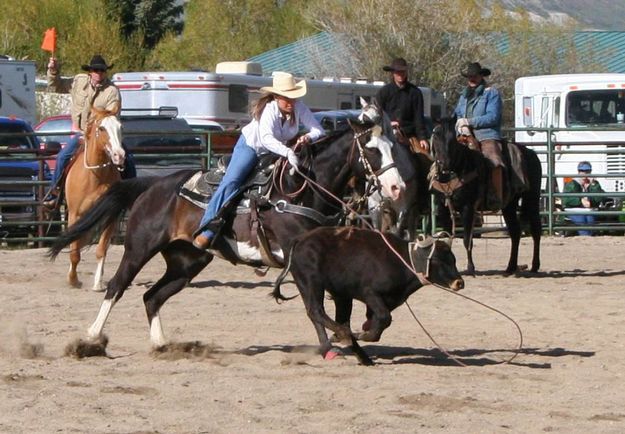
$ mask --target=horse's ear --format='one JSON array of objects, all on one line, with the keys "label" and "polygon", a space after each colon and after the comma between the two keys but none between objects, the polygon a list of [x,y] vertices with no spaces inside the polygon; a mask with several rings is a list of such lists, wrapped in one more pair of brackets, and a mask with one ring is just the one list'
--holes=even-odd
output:
[{"label": "horse's ear", "polygon": [[365,98],[361,96],[360,97],[359,96],[360,100],[361,107],[365,107],[369,104]]}]

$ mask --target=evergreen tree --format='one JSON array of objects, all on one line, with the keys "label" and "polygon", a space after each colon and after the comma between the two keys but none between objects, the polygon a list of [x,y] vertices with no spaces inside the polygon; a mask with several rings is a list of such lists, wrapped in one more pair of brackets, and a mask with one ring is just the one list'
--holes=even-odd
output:
[{"label": "evergreen tree", "polygon": [[127,41],[133,41],[133,36],[140,35],[139,43],[142,49],[152,50],[162,38],[169,32],[180,34],[184,28],[181,19],[183,8],[176,0],[103,0],[108,18],[120,23],[120,32]]}]

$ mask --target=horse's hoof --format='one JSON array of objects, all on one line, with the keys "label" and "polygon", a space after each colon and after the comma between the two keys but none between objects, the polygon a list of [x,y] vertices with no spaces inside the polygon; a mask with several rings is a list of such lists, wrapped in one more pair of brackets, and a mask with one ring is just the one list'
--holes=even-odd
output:
[{"label": "horse's hoof", "polygon": [[106,289],[107,288],[103,285],[97,285],[93,287],[92,286],[92,291],[95,292],[104,292]]},{"label": "horse's hoof", "polygon": [[65,347],[64,355],[80,359],[87,357],[97,357],[95,356],[107,357],[106,350],[108,343],[108,337],[103,334],[93,338],[84,339],[78,338]]},{"label": "horse's hoof", "polygon": [[329,360],[327,361],[333,360],[338,357],[344,357],[344,355],[340,349],[333,347],[324,355],[324,360]]},{"label": "horse's hoof", "polygon": [[82,282],[78,280],[70,280],[69,283],[69,285],[73,288],[79,289],[82,288]]}]

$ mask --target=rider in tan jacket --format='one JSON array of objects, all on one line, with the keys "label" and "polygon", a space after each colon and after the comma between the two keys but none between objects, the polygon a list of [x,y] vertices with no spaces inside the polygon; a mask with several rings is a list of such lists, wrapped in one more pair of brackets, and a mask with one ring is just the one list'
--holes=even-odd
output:
[{"label": "rider in tan jacket", "polygon": [[[51,57],[49,62],[47,72],[48,86],[51,91],[59,93],[69,93],[71,97],[71,109],[72,129],[79,132],[73,135],[64,148],[59,152],[52,182],[53,186],[57,187],[66,166],[78,147],[79,139],[86,129],[89,116],[92,108],[109,111],[118,115],[121,109],[121,97],[119,89],[115,86],[107,76],[107,70],[113,65],[107,65],[103,57],[95,54],[88,65],[83,65],[82,69],[88,72],[79,74],[73,77],[61,78],[57,58]],[[54,189],[44,203],[48,207],[53,208],[56,204],[56,194]],[[132,177],[135,171],[131,161],[128,160],[125,177]]]}]

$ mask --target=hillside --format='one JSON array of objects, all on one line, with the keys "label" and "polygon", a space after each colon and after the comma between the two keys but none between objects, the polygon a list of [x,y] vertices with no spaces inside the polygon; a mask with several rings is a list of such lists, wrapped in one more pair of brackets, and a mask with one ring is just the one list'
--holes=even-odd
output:
[{"label": "hillside", "polygon": [[528,10],[538,20],[547,20],[558,23],[563,21],[567,17],[572,18],[578,22],[582,30],[602,30],[625,31],[625,24],[622,17],[625,16],[625,1],[620,0],[595,0],[591,2],[587,0],[499,0],[505,7],[512,10],[518,7]]}]

